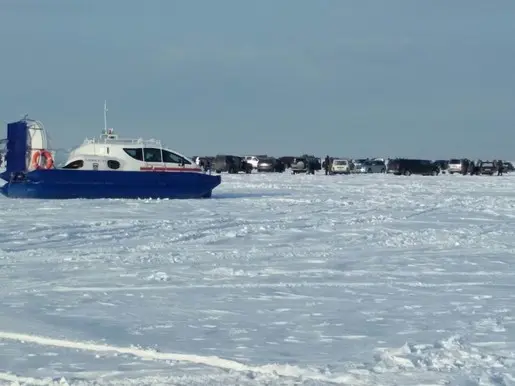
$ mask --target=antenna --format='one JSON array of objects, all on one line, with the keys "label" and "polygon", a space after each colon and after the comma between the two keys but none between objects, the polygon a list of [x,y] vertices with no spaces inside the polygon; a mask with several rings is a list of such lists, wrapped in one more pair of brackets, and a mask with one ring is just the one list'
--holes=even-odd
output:
[{"label": "antenna", "polygon": [[107,110],[108,112],[107,106],[107,102],[105,99],[104,104],[104,133],[107,133]]}]

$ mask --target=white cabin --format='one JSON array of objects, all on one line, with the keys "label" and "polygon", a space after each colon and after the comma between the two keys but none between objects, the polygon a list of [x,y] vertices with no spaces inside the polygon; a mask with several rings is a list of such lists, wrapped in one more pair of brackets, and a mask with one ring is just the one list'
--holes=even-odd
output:
[{"label": "white cabin", "polygon": [[91,139],[86,138],[83,144],[71,151],[63,168],[68,169],[118,171],[155,171],[178,172],[186,171],[191,172],[200,172],[201,170],[194,162],[187,157],[172,150],[163,148],[160,141],[156,140],[130,139],[119,138],[112,129],[104,129],[100,137]]}]

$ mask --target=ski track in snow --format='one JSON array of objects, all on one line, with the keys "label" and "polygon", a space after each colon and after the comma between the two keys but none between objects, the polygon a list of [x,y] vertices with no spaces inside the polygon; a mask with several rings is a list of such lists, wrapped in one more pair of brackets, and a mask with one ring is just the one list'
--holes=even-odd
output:
[{"label": "ski track in snow", "polygon": [[211,200],[86,200],[52,201],[0,199],[4,210],[0,228],[0,384],[68,385],[210,385],[323,385],[515,385],[515,176],[493,177],[447,176],[432,177],[376,175],[352,176],[294,176],[287,174],[226,176]]}]

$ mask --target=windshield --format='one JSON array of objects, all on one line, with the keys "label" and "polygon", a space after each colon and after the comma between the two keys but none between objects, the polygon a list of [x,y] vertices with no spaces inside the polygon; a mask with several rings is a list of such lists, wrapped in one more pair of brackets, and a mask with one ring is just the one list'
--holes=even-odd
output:
[{"label": "windshield", "polygon": [[347,165],[347,161],[345,160],[336,160],[332,163],[334,163],[334,165]]},{"label": "windshield", "polygon": [[461,164],[461,160],[455,159],[451,159],[449,162],[449,164]]}]

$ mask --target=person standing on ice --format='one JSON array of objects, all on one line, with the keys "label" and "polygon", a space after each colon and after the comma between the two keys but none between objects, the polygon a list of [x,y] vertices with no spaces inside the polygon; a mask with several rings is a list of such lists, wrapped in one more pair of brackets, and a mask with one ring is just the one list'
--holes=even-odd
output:
[{"label": "person standing on ice", "polygon": [[474,175],[475,173],[475,164],[473,160],[471,160],[468,167],[468,172],[470,175]]},{"label": "person standing on ice", "polygon": [[504,167],[503,162],[502,160],[498,160],[497,163],[497,168],[498,174],[496,175],[500,176],[503,176],[503,169]]},{"label": "person standing on ice", "polygon": [[325,175],[328,175],[330,170],[330,159],[329,155],[326,155],[324,163]]}]

